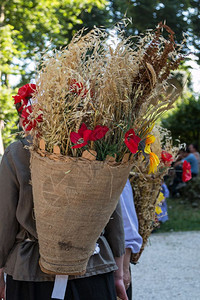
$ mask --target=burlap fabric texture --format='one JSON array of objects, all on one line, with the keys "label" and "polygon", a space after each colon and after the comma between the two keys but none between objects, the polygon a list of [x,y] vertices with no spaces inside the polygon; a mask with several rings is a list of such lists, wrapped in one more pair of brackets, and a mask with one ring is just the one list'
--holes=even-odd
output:
[{"label": "burlap fabric texture", "polygon": [[34,151],[31,152],[31,172],[35,213],[40,255],[40,263],[41,269],[47,273],[64,274],[71,274],[75,275],[84,273],[90,256],[93,254],[97,240],[107,223],[117,204],[118,200],[127,180],[131,167],[130,163],[111,165],[105,162],[97,161],[90,161],[79,158],[69,158],[64,161],[55,161],[51,160],[47,157],[42,157]]}]

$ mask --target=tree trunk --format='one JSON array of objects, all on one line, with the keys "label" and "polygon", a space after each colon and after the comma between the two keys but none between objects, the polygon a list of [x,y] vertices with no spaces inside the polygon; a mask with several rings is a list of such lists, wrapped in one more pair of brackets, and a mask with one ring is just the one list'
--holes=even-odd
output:
[{"label": "tree trunk", "polygon": [[[0,7],[0,26],[1,28],[4,24],[5,16],[5,6],[3,2]],[[2,84],[2,73],[0,70],[0,87]]]},{"label": "tree trunk", "polygon": [[1,120],[0,121],[0,156],[3,155],[4,151],[3,143],[1,133],[1,129],[3,129],[4,122]]}]

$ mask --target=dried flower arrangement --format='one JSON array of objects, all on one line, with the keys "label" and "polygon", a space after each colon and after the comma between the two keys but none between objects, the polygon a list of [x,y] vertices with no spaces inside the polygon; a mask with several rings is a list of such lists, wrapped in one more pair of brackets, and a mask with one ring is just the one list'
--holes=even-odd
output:
[{"label": "dried flower arrangement", "polygon": [[[84,271],[88,260],[94,249],[96,240],[109,220],[111,214],[115,208],[128,176],[134,162],[135,167],[141,166],[147,174],[156,173],[159,162],[159,153],[153,152],[151,147],[156,138],[151,134],[155,122],[164,112],[172,107],[174,99],[170,99],[170,95],[166,95],[167,81],[171,70],[176,69],[183,58],[181,54],[181,46],[175,45],[174,34],[168,26],[159,24],[156,30],[147,32],[144,36],[140,37],[136,45],[132,44],[131,38],[125,38],[122,30],[117,25],[118,43],[114,49],[106,43],[108,36],[105,30],[96,28],[84,36],[84,30],[73,38],[67,48],[54,52],[50,55],[44,55],[41,69],[36,80],[36,86],[23,87],[26,91],[25,97],[21,90],[15,98],[18,108],[22,110],[23,124],[25,131],[33,137],[31,168],[36,222],[39,240],[42,271],[72,274],[78,274]],[[64,245],[69,238],[72,242],[67,252],[58,247],[62,237]],[[52,222],[57,225],[48,230],[49,218],[45,211],[53,216]],[[84,245],[81,255],[77,241]],[[163,37],[163,30],[168,31],[168,39]],[[87,233],[75,229],[87,227]],[[63,223],[68,222],[68,232],[63,227]],[[25,107],[30,99],[30,91],[32,104]],[[54,248],[58,256],[52,255]],[[51,253],[47,246],[50,242]],[[56,230],[61,223],[60,231]],[[149,185],[145,192],[149,193]],[[92,212],[88,214],[88,206]],[[98,225],[95,219],[98,215]],[[78,214],[80,218],[73,218]],[[69,263],[73,257],[73,264]],[[146,202],[147,206],[151,204]]]},{"label": "dried flower arrangement", "polygon": [[[126,39],[118,27],[118,37],[119,41],[115,49],[105,44],[108,34],[103,30],[95,29],[85,35],[81,33],[74,37],[66,49],[54,52],[52,56],[44,55],[43,63],[36,82],[36,91],[33,95],[33,112],[29,105],[24,114],[25,119],[24,124],[25,130],[30,131],[34,138],[34,148],[39,149],[39,139],[45,140],[45,150],[51,154],[55,145],[59,146],[61,154],[80,157],[87,148],[97,160],[104,160],[109,156],[114,157],[120,163],[127,152],[127,160],[138,151],[144,151],[145,141],[148,134],[157,118],[165,111],[171,108],[174,100],[164,94],[167,85],[166,81],[170,75],[170,71],[176,69],[183,58],[180,53],[181,46],[177,47],[174,41],[174,34],[168,26],[160,24],[155,31],[148,31],[144,36],[140,38],[138,44],[133,49],[130,37]],[[168,32],[169,38],[165,39],[162,34],[163,29]],[[151,161],[150,156],[146,155],[146,160]]]},{"label": "dried flower arrangement", "polygon": [[[137,160],[133,169],[131,173],[132,176],[130,181],[133,188],[134,194],[134,201],[139,223],[139,232],[143,239],[143,243],[139,253],[133,254],[132,253],[131,260],[133,263],[137,263],[147,243],[149,237],[152,231],[157,227],[157,223],[155,220],[155,216],[156,208],[160,212],[159,208],[160,208],[159,204],[165,198],[161,196],[160,190],[164,175],[166,175],[172,163],[176,158],[177,154],[182,145],[173,146],[171,132],[168,130],[157,125],[152,129],[150,137],[146,140],[150,142],[146,146],[145,151],[149,153],[152,151],[158,156],[159,161],[151,169],[151,155],[150,158],[150,167],[148,168],[144,166],[141,162],[141,160]],[[183,168],[183,181],[191,180],[191,168],[185,160]]]},{"label": "dried flower arrangement", "polygon": [[[164,175],[165,175],[173,160],[173,157],[171,153],[173,148],[171,142],[171,137],[168,131],[158,126],[155,126],[152,131],[149,139],[149,144],[147,144],[145,150],[150,154],[152,150],[158,157],[157,164],[154,164],[152,169],[150,160],[150,167],[149,169],[142,164],[138,159],[131,173],[132,176],[130,181],[134,192],[134,198],[135,208],[137,213],[139,226],[139,232],[143,239],[143,243],[141,248],[139,252],[131,255],[131,260],[133,263],[137,263],[147,243],[149,237],[152,231],[155,227],[155,211],[157,200],[161,187],[161,183]],[[164,147],[162,143],[163,142],[162,138],[166,139],[165,140],[165,146],[167,146],[168,153],[166,150],[162,150]]]}]

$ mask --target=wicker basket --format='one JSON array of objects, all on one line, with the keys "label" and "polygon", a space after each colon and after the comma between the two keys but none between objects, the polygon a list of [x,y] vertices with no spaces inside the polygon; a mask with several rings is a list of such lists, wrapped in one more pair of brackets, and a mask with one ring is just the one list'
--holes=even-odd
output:
[{"label": "wicker basket", "polygon": [[31,160],[31,170],[33,190],[34,206],[39,244],[40,258],[40,265],[42,270],[47,273],[64,274],[75,275],[84,273],[90,256],[93,254],[97,240],[108,221],[116,206],[129,174],[131,167],[130,163],[118,164],[112,164],[100,161],[90,161],[80,158],[75,158],[69,157],[62,160],[55,161],[51,160],[47,157],[42,157],[34,151],[32,151]]}]

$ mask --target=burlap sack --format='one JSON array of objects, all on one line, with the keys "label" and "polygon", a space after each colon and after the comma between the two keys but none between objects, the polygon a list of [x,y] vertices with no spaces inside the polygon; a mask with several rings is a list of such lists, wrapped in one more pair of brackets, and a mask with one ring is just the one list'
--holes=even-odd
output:
[{"label": "burlap sack", "polygon": [[113,166],[107,163],[98,161],[90,161],[74,158],[70,158],[66,161],[53,161],[46,157],[42,157],[34,151],[31,155],[31,169],[33,192],[35,216],[39,243],[40,259],[40,265],[42,270],[48,273],[63,274],[81,274],[85,272],[89,258],[93,253],[97,240],[108,221],[117,204],[121,193],[127,180],[131,167],[129,163]]}]

